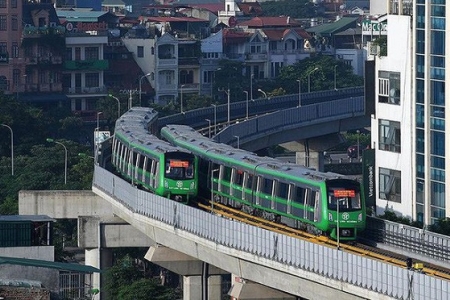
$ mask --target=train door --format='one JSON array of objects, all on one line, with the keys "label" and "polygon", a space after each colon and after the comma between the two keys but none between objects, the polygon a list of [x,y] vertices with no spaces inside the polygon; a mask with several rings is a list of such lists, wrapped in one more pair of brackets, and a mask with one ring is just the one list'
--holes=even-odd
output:
[{"label": "train door", "polygon": [[141,154],[138,152],[136,152],[135,163],[135,167],[134,176],[138,181],[139,179],[139,170],[142,169],[142,165],[141,167],[140,162]]},{"label": "train door", "polygon": [[150,178],[148,170],[148,164],[149,160],[148,157],[144,156],[143,158],[142,175],[142,182],[145,184],[149,184],[150,186]]},{"label": "train door", "polygon": [[150,175],[149,173],[150,181],[150,186],[153,188],[157,187],[156,186],[156,182],[155,184],[156,179],[155,175],[156,171],[156,163],[154,159],[151,159],[150,164]]},{"label": "train door", "polygon": [[236,198],[243,199],[243,186],[244,172],[235,168],[232,168],[231,181],[231,185],[230,183],[231,189],[231,195]]},{"label": "train door", "polygon": [[304,214],[305,219],[307,219],[311,221],[316,221],[318,202],[319,193],[316,191],[309,188],[307,190],[306,188],[305,207],[305,216]]},{"label": "train door", "polygon": [[295,187],[293,184],[289,184],[288,186],[288,190],[286,206],[286,213],[292,215],[292,205],[295,192]]},{"label": "train door", "polygon": [[127,151],[128,152],[127,167],[127,175],[131,177],[133,177],[133,161],[134,153],[132,148]]},{"label": "train door", "polygon": [[154,172],[155,184],[155,188],[156,190],[159,186],[160,180],[159,182],[160,176],[160,172],[159,167],[160,169],[160,165],[159,161],[155,160],[154,159],[155,165],[155,170],[154,168],[155,174]]},{"label": "train door", "polygon": [[114,165],[116,165],[117,157],[117,153],[118,155],[117,150],[118,140],[115,138],[113,138],[112,151],[112,159],[111,163]]},{"label": "train door", "polygon": [[243,199],[247,201],[248,203],[252,203],[253,201],[253,197],[254,191],[253,187],[254,181],[254,175],[248,172],[246,172],[244,173],[243,184]]},{"label": "train door", "polygon": [[290,185],[286,183],[277,181],[276,190],[276,202],[274,196],[274,203],[273,208],[281,212],[286,213],[288,209],[288,205],[289,193]]}]

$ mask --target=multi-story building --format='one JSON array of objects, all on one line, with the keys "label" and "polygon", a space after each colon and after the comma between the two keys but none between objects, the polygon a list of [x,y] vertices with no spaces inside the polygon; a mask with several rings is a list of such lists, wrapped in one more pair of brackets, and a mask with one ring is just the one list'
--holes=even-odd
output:
[{"label": "multi-story building", "polygon": [[387,56],[377,55],[375,59],[376,73],[376,109],[372,121],[372,140],[376,155],[376,170],[377,212],[382,213],[386,209],[429,225],[440,219],[450,215],[450,205],[446,187],[449,180],[445,171],[450,164],[446,157],[448,153],[446,135],[448,128],[445,121],[446,108],[445,93],[447,84],[445,64],[447,27],[445,20],[445,2],[403,0],[399,1],[391,0],[387,2]]},{"label": "multi-story building", "polygon": [[22,79],[25,72],[23,62],[23,54],[20,50],[21,37],[22,33],[22,1],[14,0],[16,1],[3,1],[0,5],[0,89],[6,93],[18,92],[20,87],[23,83]]}]

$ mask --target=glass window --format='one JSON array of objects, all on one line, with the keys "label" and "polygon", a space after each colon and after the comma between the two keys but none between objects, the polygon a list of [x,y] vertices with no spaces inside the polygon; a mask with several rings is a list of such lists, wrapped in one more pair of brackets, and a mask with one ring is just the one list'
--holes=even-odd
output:
[{"label": "glass window", "polygon": [[400,127],[399,122],[379,119],[379,149],[382,150],[400,153],[401,151]]},{"label": "glass window", "polygon": [[144,47],[142,46],[137,46],[137,57],[141,58],[144,57]]},{"label": "glass window", "polygon": [[424,164],[425,158],[424,160],[424,155],[418,154],[416,156],[416,176],[420,178],[425,178],[425,169]]},{"label": "glass window", "polygon": [[445,208],[445,184],[436,182],[431,182],[431,205],[440,207],[441,208]]},{"label": "glass window", "polygon": [[420,78],[424,78],[424,64],[425,59],[423,55],[416,55],[416,76]]},{"label": "glass window", "polygon": [[85,78],[85,86],[88,87],[99,87],[99,74],[97,73],[86,73]]},{"label": "glass window", "polygon": [[5,15],[0,15],[0,31],[6,31],[7,29],[7,16]]},{"label": "glass window", "polygon": [[17,31],[18,29],[18,17],[17,15],[13,15],[11,21],[11,27],[13,31]]},{"label": "glass window", "polygon": [[379,71],[379,89],[378,94],[379,92],[378,98],[380,103],[400,104],[400,95],[401,97],[400,88],[400,73],[394,72]]},{"label": "glass window", "polygon": [[430,36],[431,46],[430,50],[431,54],[441,55],[445,55],[445,31],[438,31],[432,30]]},{"label": "glass window", "polygon": [[97,47],[86,47],[85,50],[85,60],[98,60],[99,58],[99,48]]},{"label": "glass window", "polygon": [[19,47],[17,42],[13,42],[12,44],[11,55],[14,58],[18,58],[19,56]]},{"label": "glass window", "polygon": [[379,195],[380,199],[401,203],[401,173],[400,171],[382,168],[379,168]]},{"label": "glass window", "polygon": [[0,8],[6,8],[7,6],[7,1],[5,0],[0,0]]},{"label": "glass window", "polygon": [[11,7],[13,8],[17,8],[17,0],[11,0]]}]

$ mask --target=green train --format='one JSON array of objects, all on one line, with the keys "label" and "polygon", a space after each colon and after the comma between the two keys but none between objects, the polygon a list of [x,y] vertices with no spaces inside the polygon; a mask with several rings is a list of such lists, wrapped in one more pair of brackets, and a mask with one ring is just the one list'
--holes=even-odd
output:
[{"label": "green train", "polygon": [[140,186],[158,195],[183,203],[188,203],[191,199],[196,197],[198,192],[198,159],[191,152],[172,145],[165,141],[159,139],[151,133],[154,128],[157,117],[157,112],[150,108],[133,107],[116,121],[112,145],[112,149],[111,162],[117,172],[123,177],[127,179],[134,185]]},{"label": "green train", "polygon": [[191,152],[199,158],[199,165],[201,188],[199,192],[221,203],[235,207],[252,214],[296,228],[300,228],[317,235],[323,234],[335,239],[351,241],[356,239],[358,232],[365,228],[366,220],[366,211],[364,198],[360,182],[335,173],[323,173],[300,165],[285,163],[269,157],[259,157],[253,153],[224,144],[217,143],[205,137],[188,126],[182,125],[169,125],[161,129],[161,135],[168,141]]}]

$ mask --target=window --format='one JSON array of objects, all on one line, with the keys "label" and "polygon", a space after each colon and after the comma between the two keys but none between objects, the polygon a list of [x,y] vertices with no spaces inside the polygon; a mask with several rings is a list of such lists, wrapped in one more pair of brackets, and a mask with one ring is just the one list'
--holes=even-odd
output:
[{"label": "window", "polygon": [[3,53],[8,53],[7,48],[7,43],[5,42],[0,42],[0,53],[5,54]]},{"label": "window", "polygon": [[99,74],[97,73],[86,73],[85,78],[85,86],[88,87],[99,87]]},{"label": "window", "polygon": [[0,8],[6,8],[7,6],[7,1],[5,0],[0,0]]},{"label": "window", "polygon": [[19,47],[17,42],[13,42],[12,45],[11,52],[11,56],[14,58],[18,58],[19,56]]},{"label": "window", "polygon": [[0,31],[6,31],[7,29],[7,16],[5,15],[0,15]]},{"label": "window", "polygon": [[81,48],[79,47],[75,47],[75,60],[81,60]]},{"label": "window", "polygon": [[11,21],[11,27],[13,31],[17,31],[18,29],[18,17],[17,15],[13,15]]},{"label": "window", "polygon": [[71,61],[72,61],[72,48],[66,48],[66,60]]},{"label": "window", "polygon": [[17,0],[11,0],[11,7],[13,8],[17,8]]},{"label": "window", "polygon": [[400,171],[382,168],[379,168],[379,195],[380,199],[401,203],[401,173]]},{"label": "window", "polygon": [[19,69],[14,69],[13,72],[13,85],[16,89],[16,91],[19,87],[20,83],[20,73],[21,73]]},{"label": "window", "polygon": [[379,80],[378,99],[380,103],[400,104],[400,73],[389,72],[383,71],[379,71]]},{"label": "window", "polygon": [[398,122],[386,120],[379,120],[379,149],[382,150],[400,153],[401,151],[400,127],[400,123]]},{"label": "window", "polygon": [[98,60],[99,58],[99,48],[97,47],[86,47],[85,50],[85,60]]},{"label": "window", "polygon": [[144,57],[144,47],[142,46],[137,46],[137,57],[141,58]]}]

